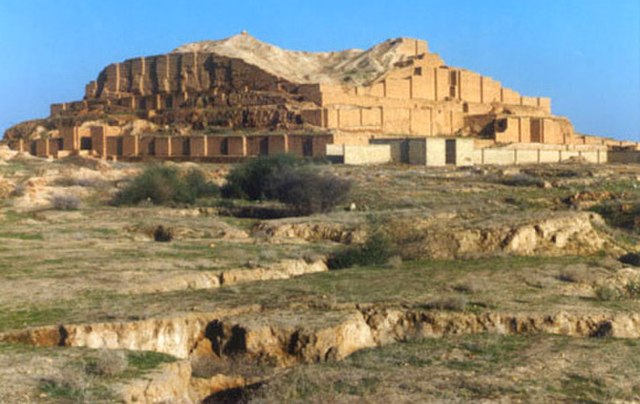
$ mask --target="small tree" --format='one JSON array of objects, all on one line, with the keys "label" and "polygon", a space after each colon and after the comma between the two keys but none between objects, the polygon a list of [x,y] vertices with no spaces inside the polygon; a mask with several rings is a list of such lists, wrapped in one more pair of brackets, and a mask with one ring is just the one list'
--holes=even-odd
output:
[{"label": "small tree", "polygon": [[351,188],[351,181],[339,178],[329,173],[323,172],[316,166],[290,155],[281,155],[272,157],[260,158],[248,162],[235,168],[227,177],[227,183],[222,189],[222,196],[229,198],[239,198],[251,200],[277,200],[293,207],[300,214],[307,214],[330,211],[338,204],[344,202]]}]

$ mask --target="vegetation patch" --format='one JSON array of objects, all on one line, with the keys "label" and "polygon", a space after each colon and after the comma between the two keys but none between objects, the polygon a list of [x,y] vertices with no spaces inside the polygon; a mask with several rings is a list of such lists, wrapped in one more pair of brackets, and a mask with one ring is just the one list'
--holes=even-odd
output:
[{"label": "vegetation patch", "polygon": [[154,165],[147,168],[130,182],[126,187],[117,194],[113,202],[116,205],[132,205],[146,202],[158,205],[166,205],[180,203],[192,204],[198,198],[216,195],[218,190],[215,184],[207,181],[202,171],[194,169],[183,172],[174,167],[163,165]]},{"label": "vegetation patch", "polygon": [[613,202],[608,202],[592,207],[591,210],[601,215],[610,226],[621,228],[640,234],[640,202],[631,203]]},{"label": "vegetation patch", "polygon": [[366,266],[387,264],[391,267],[396,268],[401,265],[401,257],[399,264],[395,248],[388,234],[382,231],[377,231],[367,238],[366,242],[362,245],[345,247],[333,253],[328,259],[328,267],[331,269],[343,269],[355,266]]},{"label": "vegetation patch", "polygon": [[273,200],[278,201],[294,208],[297,214],[302,215],[331,211],[337,205],[344,202],[351,188],[351,182],[321,170],[317,165],[290,155],[275,156],[258,158],[236,167],[227,177],[227,182],[221,191],[223,197],[253,200]]}]

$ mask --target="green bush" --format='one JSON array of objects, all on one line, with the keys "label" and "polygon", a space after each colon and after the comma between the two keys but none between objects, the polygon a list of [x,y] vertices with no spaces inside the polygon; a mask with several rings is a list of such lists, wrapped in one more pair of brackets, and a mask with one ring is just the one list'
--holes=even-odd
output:
[{"label": "green bush", "polygon": [[299,214],[306,215],[318,212],[327,212],[331,210],[337,205],[345,201],[351,187],[351,182],[339,178],[331,174],[319,172],[312,167],[287,167],[275,172],[268,184],[268,194],[274,199],[294,207]]},{"label": "green bush", "polygon": [[600,214],[610,226],[622,228],[633,232],[640,233],[640,203],[632,203],[608,202],[592,207],[590,210]]},{"label": "green bush", "polygon": [[381,231],[377,231],[367,238],[366,242],[363,245],[344,248],[332,254],[328,259],[328,267],[331,269],[343,269],[355,266],[382,265],[388,263],[391,258],[397,255],[393,244],[389,236],[385,233]]},{"label": "green bush", "polygon": [[217,188],[214,184],[207,182],[202,172],[193,168],[186,172],[180,172],[177,168],[160,165],[154,165],[145,169],[140,175],[135,178],[121,191],[117,194],[114,203],[118,205],[129,205],[147,201],[159,205],[173,203],[194,203],[196,199],[200,197],[211,196],[217,193]]},{"label": "green bush", "polygon": [[625,297],[624,292],[614,287],[608,286],[601,286],[595,289],[595,294],[597,299],[601,301],[614,301],[621,300]]},{"label": "green bush", "polygon": [[544,185],[544,181],[540,178],[529,174],[521,173],[517,174],[508,176],[501,178],[500,183],[508,186],[517,187],[532,187],[536,186],[540,187]]},{"label": "green bush", "polygon": [[222,197],[253,200],[268,199],[274,199],[270,192],[270,183],[277,174],[279,172],[285,168],[296,167],[304,163],[293,155],[283,154],[282,155],[263,157],[251,160],[234,168],[227,177],[227,183],[222,187],[221,191]]},{"label": "green bush", "polygon": [[329,173],[323,173],[314,165],[290,155],[280,155],[252,160],[235,168],[227,177],[227,183],[221,190],[223,197],[253,200],[276,200],[293,207],[298,214],[306,215],[319,212],[328,212],[340,203],[344,202],[351,188],[351,182],[337,177]]}]

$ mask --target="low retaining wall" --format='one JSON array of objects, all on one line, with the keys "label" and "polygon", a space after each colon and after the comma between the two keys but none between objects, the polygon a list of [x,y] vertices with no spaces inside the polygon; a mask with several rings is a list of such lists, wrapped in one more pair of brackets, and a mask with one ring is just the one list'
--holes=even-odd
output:
[{"label": "low retaining wall", "polygon": [[608,154],[608,161],[611,163],[632,164],[636,164],[640,163],[640,151],[633,151],[610,151]]},{"label": "low retaining wall", "polygon": [[391,145],[369,145],[365,146],[345,145],[335,145],[331,144],[326,147],[327,158],[331,161],[351,165],[357,165],[380,164],[388,163],[392,161],[391,154]]},{"label": "low retaining wall", "polygon": [[606,163],[608,160],[608,152],[604,150],[551,150],[539,149],[537,150],[525,149],[491,148],[475,149],[473,156],[474,164],[479,165],[509,165],[528,164],[557,163],[574,159],[581,159],[590,163]]}]

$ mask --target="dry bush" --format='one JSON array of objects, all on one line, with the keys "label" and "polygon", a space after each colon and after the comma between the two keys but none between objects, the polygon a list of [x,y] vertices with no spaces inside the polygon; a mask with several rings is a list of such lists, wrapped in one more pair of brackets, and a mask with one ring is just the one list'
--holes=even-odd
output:
[{"label": "dry bush", "polygon": [[470,281],[468,282],[459,283],[453,286],[453,290],[454,290],[460,293],[464,293],[471,294],[480,292],[485,288],[481,285]]},{"label": "dry bush", "polygon": [[96,188],[104,186],[106,182],[103,179],[95,177],[60,177],[55,180],[54,185],[62,187],[69,187],[73,186],[88,187]]},{"label": "dry bush", "polygon": [[502,177],[499,182],[504,185],[516,187],[531,187],[536,186],[541,187],[544,185],[544,181],[541,178],[527,174],[522,173],[518,174]]},{"label": "dry bush", "polygon": [[98,356],[88,361],[84,368],[87,374],[99,376],[113,376],[121,373],[127,369],[128,365],[128,361],[124,352],[120,351],[106,350],[98,350]]},{"label": "dry bush", "polygon": [[403,261],[401,256],[399,255],[394,255],[390,257],[385,265],[385,267],[393,269],[398,269],[402,267],[402,265]]},{"label": "dry bush", "polygon": [[53,209],[60,210],[76,210],[80,208],[81,203],[80,199],[76,196],[71,194],[57,194],[50,198],[50,201]]},{"label": "dry bush", "polygon": [[557,279],[564,282],[573,283],[582,283],[587,284],[593,282],[594,278],[593,274],[590,273],[587,268],[566,268],[557,275]]},{"label": "dry bush", "polygon": [[458,296],[451,296],[434,299],[426,304],[424,308],[435,310],[460,311],[464,311],[468,303],[467,299],[463,296],[456,295]]}]

